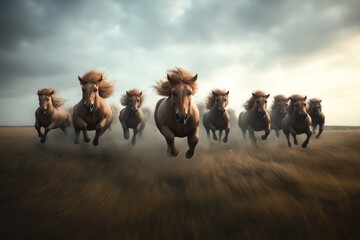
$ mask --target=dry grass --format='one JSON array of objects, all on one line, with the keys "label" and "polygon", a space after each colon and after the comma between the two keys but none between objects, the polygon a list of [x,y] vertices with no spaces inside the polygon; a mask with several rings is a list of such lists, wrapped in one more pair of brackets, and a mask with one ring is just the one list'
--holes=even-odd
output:
[{"label": "dry grass", "polygon": [[235,126],[230,135],[230,142],[225,145],[202,139],[192,160],[187,160],[184,156],[186,148],[184,138],[176,141],[181,151],[178,158],[167,158],[165,142],[151,124],[145,130],[145,135],[134,148],[124,140],[117,124],[110,133],[105,133],[98,147],[82,143],[78,146],[72,145],[72,136],[63,136],[61,132],[50,132],[48,142],[41,145],[33,128],[0,128],[1,153],[0,168],[0,239],[355,239],[360,236],[360,131],[326,131],[320,140],[311,139],[308,149],[302,149],[298,146],[291,150],[286,147],[284,136],[279,140],[272,137],[262,144],[257,149],[239,139],[240,133]]}]

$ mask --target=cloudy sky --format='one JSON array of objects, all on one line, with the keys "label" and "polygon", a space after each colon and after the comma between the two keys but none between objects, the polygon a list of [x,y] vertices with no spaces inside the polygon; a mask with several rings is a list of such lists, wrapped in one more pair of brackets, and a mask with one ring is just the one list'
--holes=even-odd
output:
[{"label": "cloudy sky", "polygon": [[36,91],[44,86],[58,89],[60,96],[66,99],[66,108],[70,108],[80,100],[81,92],[77,77],[90,69],[104,70],[111,80],[115,80],[116,92],[108,101],[119,106],[119,97],[127,89],[135,87],[143,89],[147,95],[145,106],[153,107],[160,97],[156,96],[150,87],[165,75],[167,69],[178,66],[199,74],[199,91],[194,98],[201,103],[213,87],[230,89],[230,107],[235,109],[237,114],[243,110],[242,103],[257,89],[265,90],[272,95],[300,93],[312,97],[321,97],[328,125],[360,125],[360,114],[358,105],[360,101],[360,1],[356,0],[222,0],[176,0],[172,1],[158,0],[126,1],[104,0],[85,1],[15,0],[6,0],[0,2],[0,69],[1,73],[0,106],[2,110],[0,125],[26,125],[34,123],[34,113],[38,103]]}]

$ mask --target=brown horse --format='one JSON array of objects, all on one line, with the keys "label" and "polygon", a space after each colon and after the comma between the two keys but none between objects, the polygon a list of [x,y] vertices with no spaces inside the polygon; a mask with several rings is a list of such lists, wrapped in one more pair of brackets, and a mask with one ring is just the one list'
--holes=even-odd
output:
[{"label": "brown horse", "polygon": [[270,117],[271,121],[271,129],[274,129],[276,133],[276,136],[279,137],[279,131],[282,130],[281,123],[283,118],[286,116],[289,98],[287,98],[282,95],[278,95],[274,97],[274,101],[271,107]]},{"label": "brown horse", "polygon": [[75,132],[75,138],[74,143],[78,145],[80,131],[83,132],[85,142],[89,142],[91,140],[87,132],[89,130],[97,130],[93,141],[93,145],[98,145],[100,136],[110,127],[113,119],[113,108],[104,100],[113,94],[114,88],[112,83],[108,82],[102,72],[93,70],[88,72],[82,77],[78,76],[78,79],[82,87],[82,99],[74,106],[73,113],[73,124]]},{"label": "brown horse", "polygon": [[[48,132],[53,129],[60,128],[67,135],[66,128],[71,125],[70,114],[59,107],[64,105],[64,100],[60,98],[56,97],[56,91],[51,88],[43,88],[45,89],[38,90],[37,94],[39,99],[39,106],[36,111],[35,114],[36,119],[35,124],[35,128],[38,133],[38,135],[41,139],[41,143],[44,143],[46,140]],[[41,126],[45,129],[43,134],[41,131]]]},{"label": "brown horse", "polygon": [[[230,118],[228,113],[226,109],[228,102],[229,91],[225,92],[224,90],[216,89],[211,92],[207,98],[206,103],[206,109],[208,110],[203,116],[203,124],[205,128],[207,133],[207,137],[210,138],[210,129],[213,135],[213,138],[216,142],[217,140],[221,141],[222,132],[225,130],[225,136],[223,140],[225,144],[228,140],[228,135],[230,131]],[[215,130],[219,130],[219,139],[216,134]]]},{"label": "brown horse", "polygon": [[238,119],[238,124],[242,131],[244,139],[246,139],[246,130],[248,130],[250,139],[256,144],[256,138],[254,132],[259,131],[265,130],[265,134],[261,136],[261,140],[266,140],[270,132],[270,127],[271,123],[269,114],[266,110],[267,106],[267,99],[271,94],[266,94],[262,91],[257,91],[252,93],[252,97],[244,104],[246,111],[241,112]]},{"label": "brown horse", "polygon": [[296,136],[297,134],[301,134],[305,133],[307,136],[306,140],[303,143],[301,147],[306,148],[309,142],[312,132],[310,128],[312,121],[311,117],[307,114],[306,109],[306,96],[296,95],[291,95],[287,114],[282,121],[282,128],[285,135],[286,135],[288,145],[291,149],[293,144],[291,144],[289,135],[291,134],[294,140],[294,144],[297,145],[298,143]]},{"label": "brown horse", "polygon": [[323,101],[321,99],[313,98],[309,100],[308,109],[307,107],[307,112],[310,116],[312,119],[312,128],[314,135],[316,130],[317,125],[319,125],[319,131],[315,138],[318,139],[323,131],[323,127],[325,123],[325,116],[322,111],[321,101]]},{"label": "brown horse", "polygon": [[119,120],[122,126],[123,130],[124,138],[129,140],[129,128],[133,129],[132,144],[135,146],[137,133],[140,137],[145,126],[144,115],[141,108],[140,108],[144,100],[144,95],[141,90],[135,89],[131,89],[133,90],[126,91],[126,93],[122,95],[121,100],[121,104],[126,107],[121,110],[119,116]]},{"label": "brown horse", "polygon": [[158,95],[166,96],[157,102],[154,114],[155,122],[157,127],[165,138],[168,146],[168,155],[177,156],[179,152],[175,146],[174,141],[174,137],[187,137],[189,148],[186,153],[186,158],[191,158],[194,154],[195,148],[199,139],[199,112],[197,106],[192,100],[191,96],[197,92],[197,73],[195,76],[186,70],[179,68],[175,68],[168,71],[167,79],[157,82],[154,88]]}]

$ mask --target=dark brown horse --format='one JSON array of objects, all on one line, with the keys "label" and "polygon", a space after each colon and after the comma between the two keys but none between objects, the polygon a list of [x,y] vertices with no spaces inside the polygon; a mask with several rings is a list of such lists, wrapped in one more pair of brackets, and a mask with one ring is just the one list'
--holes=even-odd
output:
[{"label": "dark brown horse", "polygon": [[[56,97],[56,91],[51,88],[43,88],[45,89],[38,90],[37,94],[39,99],[39,106],[36,111],[35,114],[36,119],[35,124],[35,128],[37,131],[40,138],[41,143],[44,143],[46,141],[48,132],[53,129],[60,128],[67,135],[66,128],[71,125],[70,114],[62,109],[60,107],[64,105],[64,100],[60,98]],[[41,132],[41,127],[45,128],[44,129],[44,133]]]},{"label": "dark brown horse", "polygon": [[323,100],[316,98],[312,98],[311,100],[310,98],[308,105],[307,112],[310,116],[312,119],[312,128],[314,135],[318,124],[319,126],[319,131],[315,138],[318,139],[323,131],[323,129],[325,122],[325,116],[322,111],[321,101]]},{"label": "dark brown horse", "polygon": [[286,116],[289,98],[284,97],[284,95],[278,95],[274,97],[274,101],[271,107],[270,117],[271,121],[271,129],[274,129],[276,133],[276,136],[279,137],[279,131],[282,130],[281,123],[283,118]]},{"label": "dark brown horse", "polygon": [[285,135],[287,139],[288,146],[292,149],[292,145],[290,141],[290,134],[292,135],[294,140],[294,144],[297,145],[298,143],[296,136],[297,135],[306,133],[307,137],[303,143],[301,147],[306,148],[309,142],[309,140],[312,134],[310,127],[312,123],[311,117],[307,114],[306,109],[306,96],[296,95],[291,96],[287,114],[282,121],[282,128]]},{"label": "dark brown horse", "polygon": [[126,107],[121,110],[119,116],[119,120],[122,126],[123,130],[124,138],[128,140],[130,136],[129,133],[129,128],[133,129],[132,144],[135,146],[137,133],[140,137],[145,126],[144,115],[142,111],[141,106],[144,100],[144,95],[141,90],[135,89],[131,89],[133,90],[126,91],[126,93],[122,95],[121,100],[121,104]]},{"label": "dark brown horse", "polygon": [[82,99],[74,106],[73,113],[73,124],[75,132],[75,138],[74,143],[78,145],[80,131],[83,132],[85,142],[89,142],[91,140],[87,132],[89,130],[97,130],[93,141],[93,145],[98,145],[100,136],[109,128],[112,122],[114,113],[112,107],[104,100],[113,94],[113,83],[108,82],[103,73],[93,70],[88,72],[82,77],[79,76],[78,78],[82,87]]},{"label": "dark brown horse", "polygon": [[262,91],[257,91],[252,93],[252,97],[244,104],[246,111],[241,112],[238,119],[238,124],[242,131],[244,139],[246,139],[246,130],[248,130],[250,139],[256,144],[256,138],[254,132],[257,131],[265,131],[265,134],[261,136],[261,140],[266,140],[270,132],[270,127],[271,123],[269,114],[266,110],[267,106],[267,99],[271,94],[266,94]]},{"label": "dark brown horse", "polygon": [[172,156],[177,156],[179,152],[174,143],[174,137],[187,137],[189,148],[186,153],[186,158],[191,158],[194,154],[195,148],[199,139],[199,111],[191,96],[197,92],[197,80],[198,74],[194,75],[183,69],[179,68],[175,68],[168,71],[167,78],[164,80],[158,82],[154,87],[155,91],[160,95],[166,97],[161,99],[157,102],[154,114],[155,122],[157,127],[162,134],[164,136],[168,146],[168,154]]},{"label": "dark brown horse", "polygon": [[[225,90],[215,89],[209,95],[206,101],[206,108],[208,111],[204,113],[203,118],[203,124],[205,128],[207,133],[207,137],[210,138],[210,129],[213,135],[213,138],[216,142],[217,140],[221,141],[222,133],[225,129],[225,136],[223,140],[224,144],[228,141],[228,137],[230,130],[230,118],[228,113],[226,109],[228,102],[229,91],[225,92]],[[215,130],[219,130],[219,139],[216,134]]]}]

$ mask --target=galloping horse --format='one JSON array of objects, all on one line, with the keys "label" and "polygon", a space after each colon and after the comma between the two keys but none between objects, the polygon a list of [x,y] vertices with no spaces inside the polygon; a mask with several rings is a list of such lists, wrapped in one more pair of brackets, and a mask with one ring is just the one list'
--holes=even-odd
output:
[{"label": "galloping horse", "polygon": [[144,94],[139,89],[133,89],[126,92],[121,98],[121,104],[126,107],[121,110],[119,116],[119,120],[122,126],[125,139],[129,139],[129,128],[132,128],[133,130],[132,144],[135,145],[136,141],[136,136],[138,133],[140,137],[145,126],[144,115],[141,108],[140,108],[144,100]]},{"label": "galloping horse", "polygon": [[312,119],[312,130],[315,135],[316,128],[318,124],[319,126],[319,131],[315,138],[318,139],[323,131],[323,127],[325,123],[325,116],[322,111],[321,101],[323,101],[321,99],[313,98],[309,100],[309,102],[307,112],[309,114]]},{"label": "galloping horse", "polygon": [[[38,133],[38,135],[41,139],[41,143],[44,143],[46,140],[48,132],[53,129],[60,128],[67,135],[66,128],[71,125],[70,114],[60,108],[64,104],[64,100],[55,96],[56,91],[51,88],[43,88],[45,89],[38,90],[37,94],[39,99],[39,106],[36,111],[35,114],[36,119],[35,124],[35,128]],[[41,131],[41,126],[45,129],[43,134]]]},{"label": "galloping horse", "polygon": [[[225,144],[228,140],[228,135],[230,131],[230,118],[228,113],[225,108],[227,107],[228,101],[229,91],[225,92],[224,90],[216,89],[211,92],[207,98],[206,103],[206,109],[209,109],[203,116],[203,124],[205,128],[207,133],[207,137],[210,138],[210,129],[213,135],[213,138],[216,142],[217,140],[221,141],[222,132],[225,130],[225,136],[223,140]],[[216,134],[215,130],[219,130],[219,139]]]},{"label": "galloping horse", "polygon": [[274,97],[274,101],[271,107],[270,117],[271,121],[271,129],[274,129],[276,133],[276,136],[279,137],[279,130],[282,130],[281,123],[283,118],[286,116],[289,98],[287,98],[282,95],[278,95]]},{"label": "galloping horse", "polygon": [[259,131],[265,130],[265,134],[261,136],[261,140],[266,140],[270,132],[270,126],[271,124],[270,117],[266,110],[267,106],[267,99],[271,94],[266,94],[262,91],[257,91],[252,93],[252,97],[244,104],[246,111],[241,112],[238,119],[238,124],[242,131],[244,139],[246,139],[246,130],[248,130],[250,139],[256,144],[256,138],[254,132]]},{"label": "galloping horse", "polygon": [[78,145],[80,131],[83,132],[85,142],[89,142],[91,140],[87,132],[89,130],[97,130],[93,141],[93,145],[99,145],[99,138],[110,126],[112,122],[114,113],[112,107],[104,100],[113,94],[114,88],[112,83],[108,82],[103,73],[98,71],[93,70],[88,72],[82,77],[78,76],[78,79],[82,87],[82,99],[74,106],[73,113],[73,124],[75,132],[75,138],[74,143]]},{"label": "galloping horse", "polygon": [[186,153],[186,157],[190,158],[194,155],[194,151],[199,139],[199,112],[197,106],[192,100],[191,96],[197,92],[197,80],[198,74],[194,75],[183,69],[179,68],[175,68],[168,71],[167,75],[167,79],[157,82],[154,88],[158,95],[166,96],[157,102],[154,114],[155,122],[157,127],[165,138],[168,146],[168,154],[172,156],[177,156],[179,152],[174,143],[174,137],[187,137],[189,148]]},{"label": "galloping horse", "polygon": [[296,136],[297,134],[301,134],[305,133],[307,136],[306,140],[303,143],[301,147],[306,148],[310,138],[312,134],[310,127],[312,123],[312,119],[306,112],[306,104],[305,102],[307,97],[302,96],[297,94],[291,96],[287,114],[282,121],[282,128],[285,135],[286,135],[288,146],[292,149],[292,145],[290,141],[289,135],[291,134],[294,140],[294,144],[297,145],[298,143]]}]

